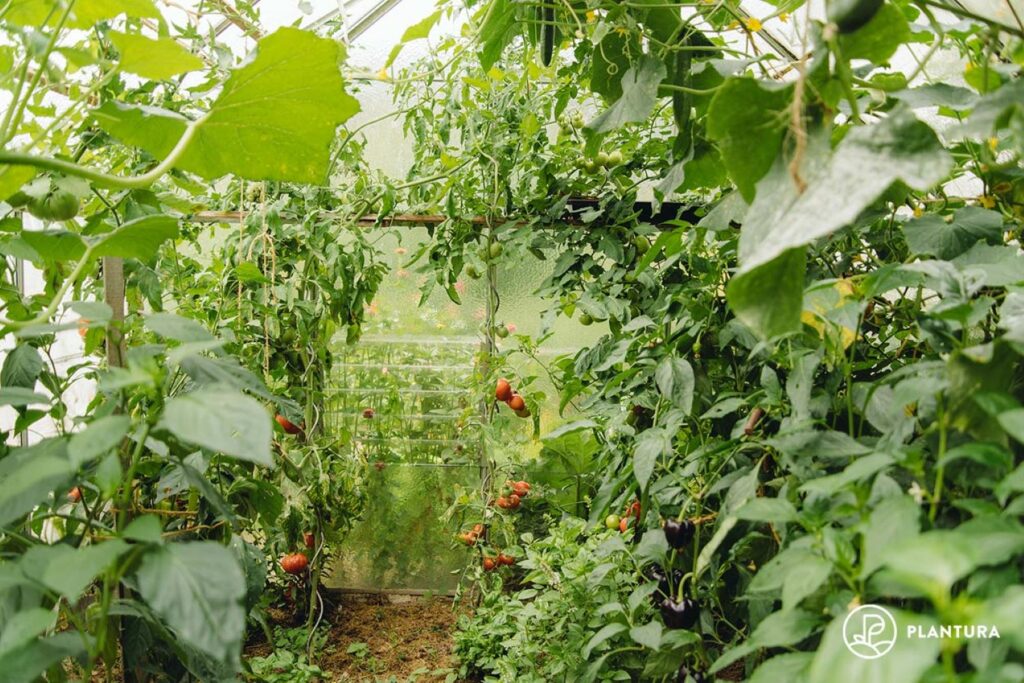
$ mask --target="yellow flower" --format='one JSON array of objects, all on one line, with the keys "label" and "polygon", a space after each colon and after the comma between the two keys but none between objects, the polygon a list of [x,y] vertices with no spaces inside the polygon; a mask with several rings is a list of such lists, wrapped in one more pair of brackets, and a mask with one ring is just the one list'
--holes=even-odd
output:
[{"label": "yellow flower", "polygon": [[913,214],[915,218],[919,218],[923,215],[923,211],[922,207],[918,206],[915,206],[913,210]]},{"label": "yellow flower", "polygon": [[739,23],[737,20],[733,20],[727,25],[726,29],[734,29],[739,28]]},{"label": "yellow flower", "polygon": [[988,138],[987,142],[989,147],[992,151],[996,151],[999,141],[997,137],[993,136]]},{"label": "yellow flower", "polygon": [[620,26],[615,29],[616,33],[621,36],[625,36],[629,35],[629,31],[626,27]]},{"label": "yellow flower", "polygon": [[749,31],[754,32],[759,32],[762,28],[762,23],[759,19],[752,17],[747,17],[744,21],[746,27]]},{"label": "yellow flower", "polygon": [[988,195],[982,195],[979,199],[980,204],[987,209],[994,209],[996,202],[995,197]]},{"label": "yellow flower", "polygon": [[780,21],[785,22],[783,23],[788,22],[789,17],[789,13],[787,12],[780,12],[779,17]]},{"label": "yellow flower", "polygon": [[586,13],[586,17],[587,23],[595,23],[597,16],[596,11],[592,10],[588,10]]},{"label": "yellow flower", "polygon": [[378,80],[385,81],[389,79],[389,76],[386,68],[382,67],[377,73],[376,76]]}]

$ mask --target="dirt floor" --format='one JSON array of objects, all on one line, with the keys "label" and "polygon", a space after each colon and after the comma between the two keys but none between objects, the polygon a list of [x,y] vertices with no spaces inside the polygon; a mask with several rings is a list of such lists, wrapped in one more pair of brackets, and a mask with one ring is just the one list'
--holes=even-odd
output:
[{"label": "dirt floor", "polygon": [[[329,626],[317,665],[328,675],[325,681],[361,683],[426,683],[445,680],[454,670],[451,636],[457,617],[450,599],[441,597],[406,597],[403,602],[391,602],[381,598],[361,596],[343,599],[326,618]],[[272,650],[267,642],[246,647],[246,657],[264,656]]]}]

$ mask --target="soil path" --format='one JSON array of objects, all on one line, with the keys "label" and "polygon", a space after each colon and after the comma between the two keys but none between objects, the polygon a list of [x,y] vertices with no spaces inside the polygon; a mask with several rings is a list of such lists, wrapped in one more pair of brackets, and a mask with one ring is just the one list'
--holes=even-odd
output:
[{"label": "soil path", "polygon": [[[320,628],[327,631],[324,645],[315,663],[328,675],[325,681],[351,683],[427,683],[456,679],[448,677],[458,669],[452,655],[452,634],[458,614],[450,599],[437,597],[409,598],[402,602],[391,602],[382,599],[346,598],[337,605]],[[247,647],[246,656],[266,656],[271,648],[267,643]]]}]

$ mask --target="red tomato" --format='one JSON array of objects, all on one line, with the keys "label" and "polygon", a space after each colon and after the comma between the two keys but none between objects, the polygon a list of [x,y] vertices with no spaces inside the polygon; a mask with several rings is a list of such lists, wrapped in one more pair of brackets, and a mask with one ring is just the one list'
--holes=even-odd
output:
[{"label": "red tomato", "polygon": [[526,496],[529,492],[531,487],[526,481],[518,481],[513,484],[513,489],[516,495],[517,495],[521,498]]},{"label": "red tomato", "polygon": [[483,558],[482,565],[484,570],[489,572],[494,570],[497,565],[495,559],[489,557]]},{"label": "red tomato", "polygon": [[524,399],[519,394],[515,394],[508,400],[507,404],[509,408],[516,412],[525,410],[526,407]]},{"label": "red tomato", "polygon": [[473,526],[473,533],[480,535],[483,531],[483,525],[478,523]]},{"label": "red tomato", "polygon": [[306,547],[310,549],[314,548],[315,544],[315,539],[314,534],[310,532],[306,532],[303,537],[304,543]]},{"label": "red tomato", "polygon": [[508,498],[509,506],[512,509],[519,508],[521,501],[519,495],[513,494]]},{"label": "red tomato", "polygon": [[82,494],[80,488],[76,486],[69,491],[67,495],[68,500],[73,503],[76,503],[80,501],[82,497]]},{"label": "red tomato", "polygon": [[275,418],[276,422],[280,425],[287,434],[295,435],[301,433],[302,431],[301,427],[297,426],[282,415],[277,414]]},{"label": "red tomato", "polygon": [[293,575],[302,573],[308,567],[308,559],[303,553],[293,553],[284,556],[280,562],[282,568],[285,572]]},{"label": "red tomato", "polygon": [[502,378],[497,381],[495,393],[496,400],[507,402],[513,397],[513,391],[511,385],[506,379]]}]

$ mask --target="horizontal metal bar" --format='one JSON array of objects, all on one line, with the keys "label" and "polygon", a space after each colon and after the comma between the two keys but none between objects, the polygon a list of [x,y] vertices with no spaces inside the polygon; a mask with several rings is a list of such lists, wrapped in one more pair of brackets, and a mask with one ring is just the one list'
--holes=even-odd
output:
[{"label": "horizontal metal bar", "polygon": [[411,364],[371,363],[335,363],[334,368],[348,368],[379,369],[388,368],[389,370],[394,369],[427,370],[471,370],[475,369],[475,365],[433,365]]},{"label": "horizontal metal bar", "polygon": [[404,395],[469,395],[473,392],[468,389],[461,390],[457,389],[413,389],[399,388],[391,389],[371,388],[349,387],[328,388],[328,395],[343,393],[356,393],[374,395],[386,395],[395,393],[399,391]]}]

